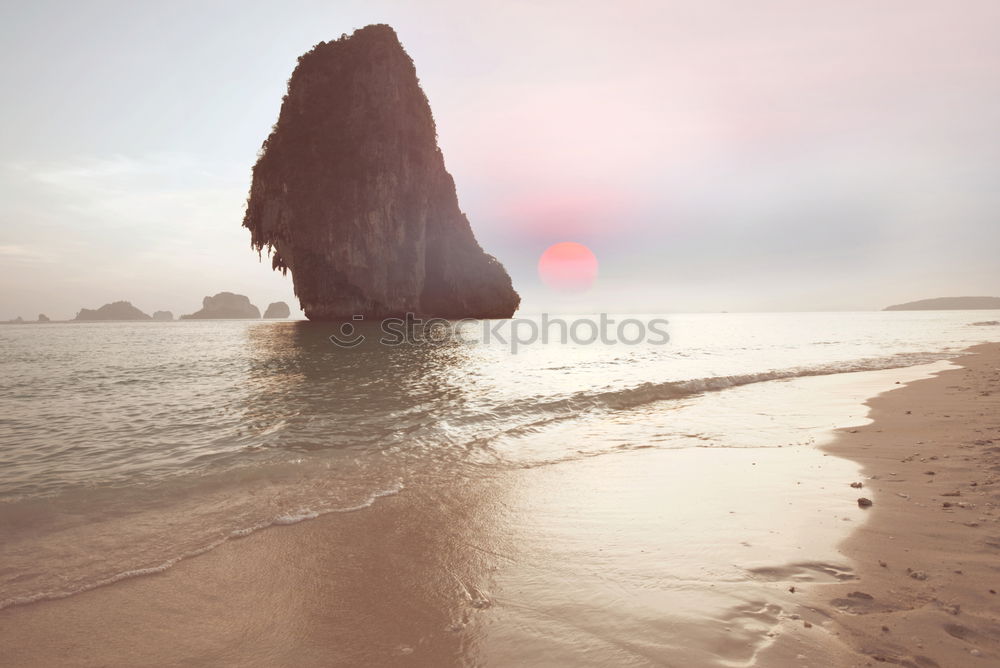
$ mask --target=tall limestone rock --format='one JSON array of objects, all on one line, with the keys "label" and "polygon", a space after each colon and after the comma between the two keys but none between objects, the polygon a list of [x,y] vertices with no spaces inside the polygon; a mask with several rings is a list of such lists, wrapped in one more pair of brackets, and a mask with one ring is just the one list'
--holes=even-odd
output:
[{"label": "tall limestone rock", "polygon": [[273,269],[292,272],[295,293],[308,319],[339,320],[358,315],[374,318],[412,313],[449,318],[504,318],[512,316],[520,301],[503,266],[478,245],[466,216],[459,209],[454,182],[444,165],[429,104],[419,84],[413,63],[389,25],[370,25],[336,41],[320,43],[301,57],[291,77],[278,120],[255,165],[244,225],[250,230],[252,247],[271,256]]}]

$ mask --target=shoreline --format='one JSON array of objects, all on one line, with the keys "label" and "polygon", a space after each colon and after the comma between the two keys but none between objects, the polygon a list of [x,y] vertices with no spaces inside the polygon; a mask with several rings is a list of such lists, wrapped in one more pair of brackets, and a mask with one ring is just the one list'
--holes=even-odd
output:
[{"label": "shoreline", "polygon": [[[924,668],[1000,664],[1000,492],[1000,342],[973,346],[952,362],[960,366],[879,394],[868,400],[870,424],[842,429],[823,451],[861,464],[863,476],[857,496],[872,500],[867,521],[856,528],[838,549],[855,567],[852,580],[798,587],[806,597],[802,612],[803,621],[762,654],[763,665],[793,665],[794,660],[817,655],[816,630],[826,631],[826,652],[836,652],[844,666],[872,666],[883,663]],[[809,665],[831,665],[828,660]]]},{"label": "shoreline", "polygon": [[[929,429],[922,419],[942,420],[949,437],[962,438],[955,426],[994,430],[960,452],[971,457],[1000,439],[996,395],[979,395],[974,383],[999,382],[1000,344],[986,344],[952,362],[961,365],[868,398],[870,424],[842,428],[822,445],[751,448],[642,449],[406,490],[365,510],[253,533],[160,573],[129,579],[70,597],[0,610],[0,639],[11,665],[404,665],[659,665],[680,659],[685,665],[866,666],[882,661],[923,668],[958,665],[997,656],[997,621],[971,592],[957,591],[932,562],[971,559],[974,553],[946,554],[968,532],[987,540],[998,533],[996,512],[972,494],[990,494],[997,474],[979,475],[973,491],[932,504],[919,495],[953,490],[945,465],[964,464],[936,437],[911,437],[910,431]],[[852,417],[864,415],[861,398],[899,378],[915,377],[916,366],[850,379],[848,373],[780,381],[767,394],[789,400],[804,388],[825,407],[850,400]],[[683,560],[702,549],[731,555],[731,568],[709,572]],[[999,551],[984,545],[976,566],[955,566],[970,582],[988,572]],[[856,522],[846,540],[818,549],[816,542],[842,521]],[[687,524],[706,543],[676,551],[673,530]],[[946,523],[963,513],[988,512],[978,528]],[[907,463],[893,463],[912,454],[914,439],[928,450]],[[904,499],[894,493],[925,479],[921,488]],[[688,637],[692,648],[661,639],[666,628],[673,639]],[[949,590],[928,598],[922,589],[942,584]],[[847,487],[860,464],[862,490]],[[876,503],[865,511],[853,502],[864,495]],[[921,554],[889,529],[921,543]],[[689,475],[707,470],[712,465],[711,483]],[[922,541],[905,519],[937,541]],[[909,578],[906,568],[927,574],[925,581]],[[932,630],[947,638],[929,647]],[[933,462],[936,476],[922,475]],[[903,519],[892,514],[893,498]]]}]

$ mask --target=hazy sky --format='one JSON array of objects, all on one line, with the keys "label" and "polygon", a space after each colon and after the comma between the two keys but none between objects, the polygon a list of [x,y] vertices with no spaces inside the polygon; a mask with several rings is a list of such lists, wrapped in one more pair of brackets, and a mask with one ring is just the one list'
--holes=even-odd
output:
[{"label": "hazy sky", "polygon": [[[602,2],[364,2],[6,2],[0,10],[0,318],[73,317],[78,309],[126,298],[144,310],[196,311],[204,295],[226,290],[247,294],[260,307],[281,298],[296,307],[289,279],[259,263],[241,223],[252,163],[274,120],[298,54],[369,23],[390,23],[413,59],[434,113],[447,166],[456,180],[460,202],[483,246],[506,265],[524,299],[522,311],[611,310],[658,311],[865,309],[925,297],[1000,292],[1000,1],[885,0]],[[594,249],[601,275],[591,292],[574,296],[556,294],[539,281],[534,266],[547,245],[574,240]]]}]

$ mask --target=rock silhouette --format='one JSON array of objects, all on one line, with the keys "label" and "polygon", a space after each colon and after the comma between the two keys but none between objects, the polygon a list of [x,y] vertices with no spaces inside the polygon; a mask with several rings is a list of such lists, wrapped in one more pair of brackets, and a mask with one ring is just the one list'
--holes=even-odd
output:
[{"label": "rock silhouette", "polygon": [[512,317],[520,301],[503,266],[477,244],[468,220],[459,208],[453,179],[445,168],[430,107],[418,81],[414,65],[389,25],[370,25],[336,41],[320,43],[299,59],[276,123],[255,165],[244,224],[251,232],[251,245],[261,254],[266,248],[274,269],[292,273],[295,292],[308,319],[339,320],[361,315],[368,317],[398,316],[410,312],[426,316],[496,318]]},{"label": "rock silhouette", "polygon": [[290,315],[290,309],[287,303],[281,301],[272,303],[267,307],[263,316],[265,319],[276,318],[288,318]]},{"label": "rock silhouette", "polygon": [[172,321],[174,318],[172,312],[168,311],[161,310],[154,312],[152,318],[157,321]]},{"label": "rock silhouette", "polygon": [[248,297],[228,292],[222,292],[212,296],[206,296],[203,300],[203,308],[193,314],[183,315],[179,319],[257,319],[261,317],[259,309],[251,303]]},{"label": "rock silhouette", "polygon": [[118,301],[112,303],[106,304],[95,310],[89,309],[81,309],[76,316],[74,320],[81,321],[118,320],[151,320],[151,316],[144,313],[127,301]]},{"label": "rock silhouette", "polygon": [[44,323],[51,322],[50,318],[44,314],[39,314],[38,317],[37,322],[42,323]]}]

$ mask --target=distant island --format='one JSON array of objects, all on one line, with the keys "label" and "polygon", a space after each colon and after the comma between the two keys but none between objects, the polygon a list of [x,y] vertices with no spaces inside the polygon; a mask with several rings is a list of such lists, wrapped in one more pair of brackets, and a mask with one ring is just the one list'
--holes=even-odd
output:
[{"label": "distant island", "polygon": [[204,296],[202,309],[192,314],[182,315],[180,320],[199,319],[259,319],[261,315],[260,310],[252,304],[247,296],[235,294],[230,292],[222,292],[212,296]]},{"label": "distant island", "polygon": [[[180,316],[180,320],[203,319],[261,319],[261,312],[246,296],[228,292],[221,292],[213,296],[204,296],[201,310],[194,313]],[[174,320],[174,314],[167,310],[157,310],[150,316],[125,299],[105,304],[97,309],[81,308],[73,319],[59,322],[130,321],[152,321],[169,322]],[[286,302],[280,301],[269,304],[264,317],[272,319],[282,319],[291,317],[290,308]],[[30,321],[20,317],[4,321],[0,321],[0,325],[7,324],[47,323],[53,322],[47,315],[40,313],[36,321]]]},{"label": "distant island", "polygon": [[95,310],[82,308],[75,317],[76,321],[140,320],[152,320],[151,316],[144,313],[127,301],[119,301],[106,304]]},{"label": "distant island", "polygon": [[1000,310],[1000,297],[993,297],[975,296],[973,297],[949,297],[926,299],[886,307],[883,311],[939,310]]},{"label": "distant island", "polygon": [[290,309],[287,303],[280,301],[269,304],[263,316],[266,319],[273,319],[288,318],[290,315]]}]

